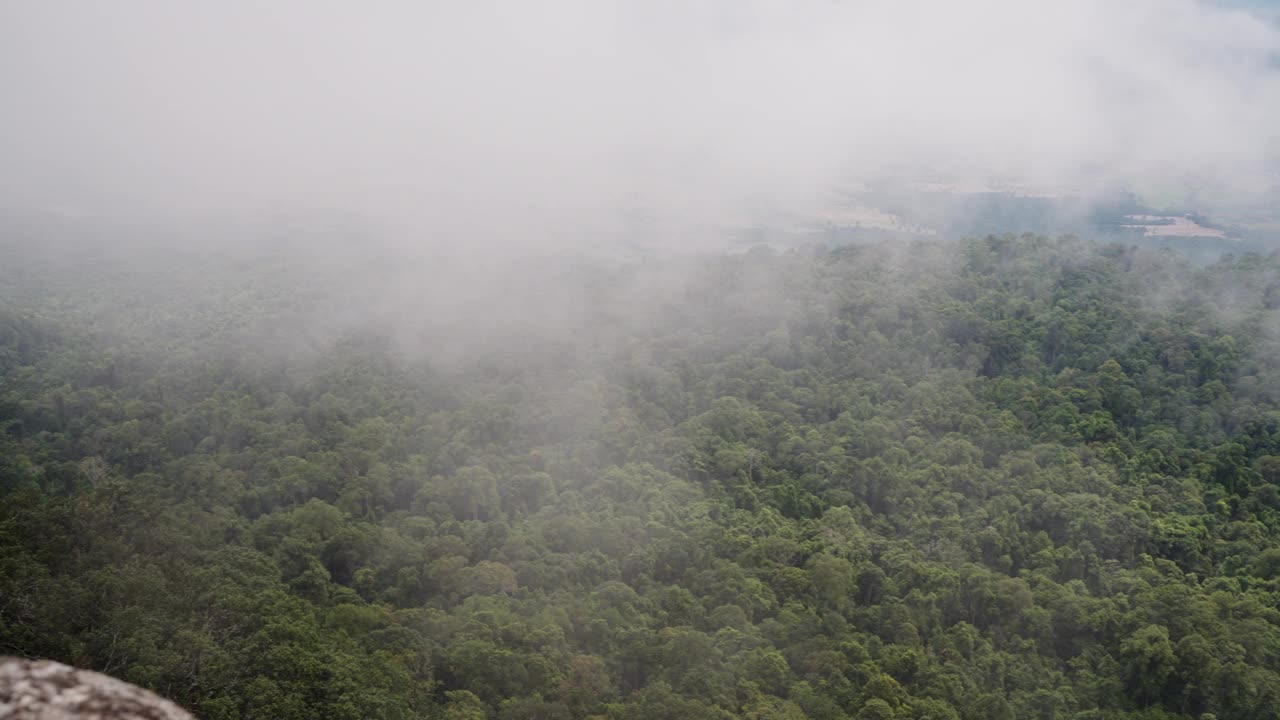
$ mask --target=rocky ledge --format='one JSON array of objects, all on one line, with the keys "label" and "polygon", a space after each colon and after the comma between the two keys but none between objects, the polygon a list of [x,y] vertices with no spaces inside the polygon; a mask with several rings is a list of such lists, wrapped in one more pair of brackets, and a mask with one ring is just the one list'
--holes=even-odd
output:
[{"label": "rocky ledge", "polygon": [[175,704],[141,688],[100,673],[76,668],[50,661],[0,657],[0,717],[9,720],[194,720],[193,716]]}]

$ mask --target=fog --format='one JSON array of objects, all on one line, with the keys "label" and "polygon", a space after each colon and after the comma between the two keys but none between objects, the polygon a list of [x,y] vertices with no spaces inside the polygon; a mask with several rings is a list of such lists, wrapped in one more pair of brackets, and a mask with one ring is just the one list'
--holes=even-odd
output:
[{"label": "fog", "polygon": [[1280,696],[1280,64],[1280,0],[205,0],[0,0],[0,655],[56,658],[156,689],[206,718],[966,718],[1257,718]]},{"label": "fog", "polygon": [[1191,183],[1254,195],[1270,193],[1280,142],[1280,31],[1263,13],[1189,0],[1026,2],[787,2],[710,0],[702,2],[411,3],[271,2],[178,3],[141,0],[134,2],[9,2],[0,7],[0,194],[9,208],[142,217],[179,213],[346,212],[393,229],[414,243],[465,249],[590,243],[641,212],[655,242],[688,243],[706,228],[740,225],[824,203],[833,190],[883,178],[978,183],[1009,182],[1085,194],[1104,187],[1148,188]]}]

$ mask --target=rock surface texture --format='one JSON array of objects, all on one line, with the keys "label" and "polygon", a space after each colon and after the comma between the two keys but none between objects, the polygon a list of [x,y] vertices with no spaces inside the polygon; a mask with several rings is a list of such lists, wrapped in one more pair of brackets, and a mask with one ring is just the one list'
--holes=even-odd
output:
[{"label": "rock surface texture", "polygon": [[193,716],[175,704],[141,688],[102,674],[44,660],[32,660],[4,657],[0,659],[0,718],[7,720],[193,720]]}]

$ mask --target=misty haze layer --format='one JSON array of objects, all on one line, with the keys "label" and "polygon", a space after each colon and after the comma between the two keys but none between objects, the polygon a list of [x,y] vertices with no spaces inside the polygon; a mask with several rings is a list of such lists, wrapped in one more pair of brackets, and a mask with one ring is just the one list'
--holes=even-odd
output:
[{"label": "misty haze layer", "polygon": [[1193,0],[1114,2],[730,2],[372,3],[305,2],[176,4],[156,0],[130,3],[10,2],[0,7],[0,193],[8,206],[125,215],[193,210],[340,209],[366,214],[424,242],[494,246],[578,242],[609,229],[619,209],[643,208],[664,230],[748,221],[850,182],[884,177],[1010,179],[1090,190],[1117,184],[1136,187],[1186,182],[1218,184],[1253,193],[1269,190],[1277,154],[1280,30],[1257,13]]},{"label": "misty haze layer", "polygon": [[0,652],[91,667],[164,694],[206,720],[409,720],[1015,720],[1280,720],[1280,252],[1280,26],[1276,4],[1252,0],[862,1],[220,2],[0,1]]}]

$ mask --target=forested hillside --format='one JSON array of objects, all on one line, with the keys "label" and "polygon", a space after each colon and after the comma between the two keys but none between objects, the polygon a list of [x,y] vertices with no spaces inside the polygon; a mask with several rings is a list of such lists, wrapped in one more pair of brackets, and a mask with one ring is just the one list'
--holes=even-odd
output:
[{"label": "forested hillside", "polygon": [[446,308],[370,288],[407,287],[394,262],[316,265],[287,255],[120,257],[31,252],[0,270],[0,653],[45,657],[108,673],[171,697],[203,718],[687,719],[1043,720],[1280,718],[1280,257],[1248,255],[1197,268],[1175,254],[1057,238],[1004,236],[950,243],[753,252],[672,260],[560,262],[529,268],[510,296]]}]

